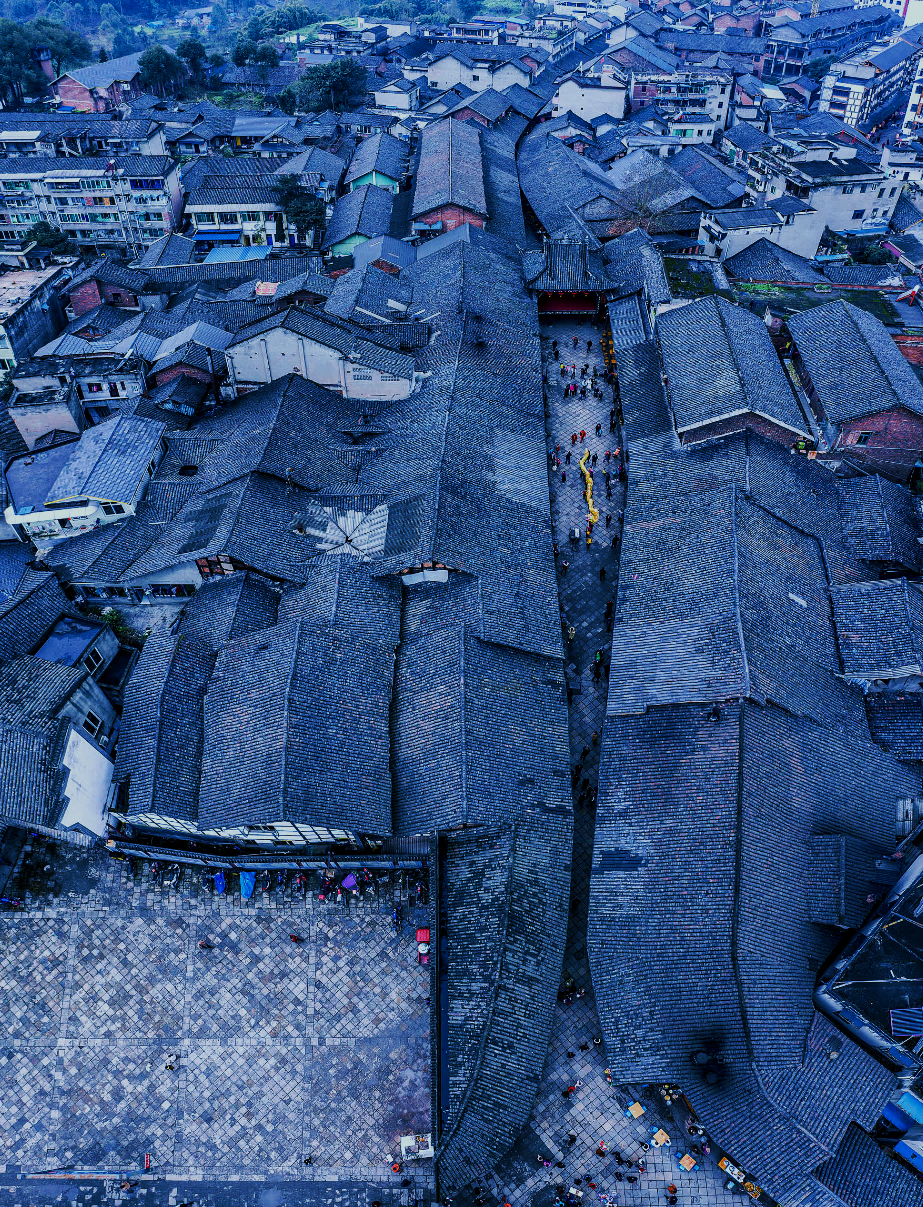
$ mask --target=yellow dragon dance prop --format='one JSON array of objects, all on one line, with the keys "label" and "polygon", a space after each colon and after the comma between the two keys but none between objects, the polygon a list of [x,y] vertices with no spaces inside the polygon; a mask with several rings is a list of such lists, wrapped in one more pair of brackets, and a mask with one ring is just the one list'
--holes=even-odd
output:
[{"label": "yellow dragon dance prop", "polygon": [[587,448],[579,461],[579,467],[585,479],[589,519],[594,524],[599,520],[600,514],[593,501],[593,476],[590,470],[587,469],[586,462],[590,454],[589,448]]}]

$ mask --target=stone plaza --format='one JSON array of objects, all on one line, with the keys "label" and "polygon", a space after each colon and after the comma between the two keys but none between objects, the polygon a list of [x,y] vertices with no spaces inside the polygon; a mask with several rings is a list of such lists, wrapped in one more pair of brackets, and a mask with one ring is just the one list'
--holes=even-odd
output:
[{"label": "stone plaza", "polygon": [[29,1172],[62,1169],[143,1171],[175,1178],[389,1178],[402,1134],[430,1132],[429,970],[418,963],[412,923],[395,934],[388,901],[354,899],[344,906],[323,905],[290,889],[241,900],[239,893],[213,894],[189,871],[176,892],[129,878],[128,866],[95,849],[67,853],[55,886],[26,895],[26,908],[0,917],[0,1161]]}]

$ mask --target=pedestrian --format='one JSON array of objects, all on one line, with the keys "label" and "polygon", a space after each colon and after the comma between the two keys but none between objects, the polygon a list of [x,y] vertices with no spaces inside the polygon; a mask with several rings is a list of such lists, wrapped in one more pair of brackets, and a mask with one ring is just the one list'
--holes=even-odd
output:
[{"label": "pedestrian", "polygon": [[620,1171],[616,1170],[613,1175],[618,1182],[622,1182],[624,1175]]},{"label": "pedestrian", "polygon": [[[604,674],[608,682],[610,672],[610,664],[605,662],[604,667]],[[611,620],[609,626],[611,629]]]},{"label": "pedestrian", "polygon": [[589,778],[584,778],[581,784],[581,788],[584,793],[589,789],[590,785]]},{"label": "pedestrian", "polygon": [[576,1132],[574,1130],[570,1130],[567,1134],[567,1138],[568,1146],[571,1147],[575,1144],[578,1137]]},{"label": "pedestrian", "polygon": [[607,482],[606,491],[606,497],[607,501],[611,501],[612,497],[612,491],[611,487]]},{"label": "pedestrian", "polygon": [[605,582],[606,578],[606,572],[605,567],[600,567],[599,574],[600,582]]},{"label": "pedestrian", "polygon": [[309,1155],[303,1159],[303,1164],[310,1167],[313,1163],[313,1157]]},{"label": "pedestrian", "polygon": [[597,464],[598,457],[596,453],[593,453],[591,457],[591,463],[594,468]]},{"label": "pedestrian", "polygon": [[562,471],[561,474],[561,480],[562,484],[566,483],[566,471]]},{"label": "pedestrian", "polygon": [[595,1047],[601,1045],[602,1040],[600,1036],[598,1036],[593,1038],[593,1043]]},{"label": "pedestrian", "polygon": [[204,940],[198,940],[198,948],[205,950],[213,950],[212,945],[208,943]]},{"label": "pedestrian", "polygon": [[612,631],[613,625],[613,618],[611,615],[606,618],[606,632],[608,633]]},{"label": "pedestrian", "polygon": [[570,466],[571,460],[571,451],[567,450],[565,457],[565,464]]},{"label": "pedestrian", "polygon": [[567,632],[567,636],[568,642],[572,642],[576,635],[576,631],[574,626],[570,626]]},{"label": "pedestrian", "polygon": [[303,941],[300,936],[293,933],[289,935],[290,941],[297,944]]},{"label": "pedestrian", "polygon": [[616,424],[614,419],[610,421],[609,431],[611,435],[616,432]]},{"label": "pedestrian", "polygon": [[591,738],[592,743],[595,747],[598,741],[598,733],[594,731]]},{"label": "pedestrian", "polygon": [[631,1175],[627,1175],[625,1180],[629,1183],[636,1183],[638,1180],[637,1176]]},{"label": "pedestrian", "polygon": [[578,336],[574,335],[572,338],[572,346],[575,350],[578,344]]},{"label": "pedestrian", "polygon": [[566,374],[566,367],[562,362],[560,365],[560,376],[563,378]]},{"label": "pedestrian", "polygon": [[592,345],[592,340],[587,340],[587,351],[588,355],[591,352],[593,344]]},{"label": "pedestrian", "polygon": [[606,528],[609,528],[612,518],[611,513],[607,513],[605,518],[605,522]]},{"label": "pedestrian", "polygon": [[577,442],[577,433],[572,433],[571,439],[572,443],[572,448]]},{"label": "pedestrian", "polygon": [[580,430],[579,435],[581,445],[585,440],[586,434],[585,430]]},{"label": "pedestrian", "polygon": [[569,563],[565,558],[562,562],[562,575],[566,575],[569,567]]},{"label": "pedestrian", "polygon": [[590,1045],[585,1042],[579,1045],[579,1051],[588,1051],[590,1046]]},{"label": "pedestrian", "polygon": [[568,1051],[566,1054],[567,1057],[572,1059],[576,1057],[576,1053],[572,1051]]},{"label": "pedestrian", "polygon": [[557,543],[558,542],[553,542],[552,549],[553,547],[553,555],[556,559],[559,553],[559,549]]},{"label": "pedestrian", "polygon": [[611,450],[606,450],[604,456],[604,460],[607,464],[610,460],[611,456]]},{"label": "pedestrian", "polygon": [[594,682],[599,682],[601,678],[601,670],[599,666],[595,665],[593,669],[593,676]]},{"label": "pedestrian", "polygon": [[598,438],[601,434],[601,427],[602,427],[601,423],[597,422],[595,426],[595,433]]},{"label": "pedestrian", "polygon": [[175,1064],[176,1058],[175,1054],[168,1054],[166,1060],[165,1069],[171,1071],[175,1070]]},{"label": "pedestrian", "polygon": [[582,765],[579,761],[574,767],[572,775],[575,783],[579,780],[582,770]]},{"label": "pedestrian", "polygon": [[613,609],[613,600],[611,596],[607,601],[605,612],[607,617],[612,615]]}]

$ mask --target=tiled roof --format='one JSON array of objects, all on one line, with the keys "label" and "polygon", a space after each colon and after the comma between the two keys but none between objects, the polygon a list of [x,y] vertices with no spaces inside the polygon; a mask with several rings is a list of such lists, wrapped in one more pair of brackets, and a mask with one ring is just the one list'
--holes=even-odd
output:
[{"label": "tiled roof", "polygon": [[722,135],[722,139],[727,141],[739,149],[748,152],[763,150],[771,146],[773,141],[771,137],[757,127],[748,122],[741,122],[732,126]]},{"label": "tiled roof", "polygon": [[923,1185],[911,1170],[893,1158],[857,1123],[851,1123],[835,1154],[817,1170],[816,1178],[849,1207],[879,1207],[883,1204],[899,1204],[903,1207],[923,1207]]},{"label": "tiled roof", "polygon": [[232,341],[231,348],[263,335],[268,331],[281,328],[335,349],[355,362],[412,380],[416,367],[416,359],[389,346],[392,333],[380,328],[371,331],[339,318],[328,312],[316,313],[290,308],[244,328]]},{"label": "tiled roof", "polygon": [[621,289],[627,291],[642,290],[650,303],[656,306],[670,302],[672,298],[661,254],[655,245],[644,231],[638,228],[606,243],[603,248],[603,258],[611,277],[617,280]]},{"label": "tiled roof", "polygon": [[135,262],[134,267],[143,270],[157,266],[165,266],[179,264],[191,264],[195,247],[195,240],[171,233],[155,241]]},{"label": "tiled roof", "polygon": [[824,275],[829,281],[839,285],[872,288],[903,288],[903,279],[894,263],[883,265],[854,265],[828,264],[824,266]]},{"label": "tiled roof", "polygon": [[[394,653],[385,642],[359,642],[354,632],[316,631],[300,620],[292,620],[228,643],[219,656],[205,702],[205,740],[200,801],[201,825],[229,825],[282,819],[386,835],[391,829],[388,714]],[[250,751],[243,762],[237,756],[242,740]],[[270,730],[276,737],[271,743],[260,738]]]},{"label": "tiled roof", "polygon": [[423,129],[413,204],[413,218],[420,217],[442,207],[457,206],[481,216],[487,216],[484,186],[484,171],[478,125],[447,118],[430,124]]},{"label": "tiled roof", "polygon": [[855,556],[867,562],[899,565],[915,572],[920,563],[920,546],[917,540],[920,525],[913,498],[907,489],[876,474],[848,479],[838,479],[836,485],[843,530]]},{"label": "tiled roof", "polygon": [[60,761],[69,726],[67,719],[14,723],[0,719],[0,816],[27,824],[52,825],[57,822],[64,800],[61,791]]},{"label": "tiled roof", "polygon": [[58,77],[59,81],[67,77],[75,80],[89,89],[105,89],[115,82],[129,82],[139,73],[139,60],[143,51],[116,57],[100,63],[95,63],[85,67],[72,69]]},{"label": "tiled roof", "polygon": [[387,133],[378,133],[363,139],[359,144],[349,164],[344,183],[348,185],[354,180],[374,171],[387,176],[393,180],[399,181],[407,170],[409,150],[407,143]]},{"label": "tiled roof", "polygon": [[899,407],[923,416],[923,386],[879,319],[847,302],[835,301],[791,316],[788,325],[799,354],[829,420],[834,423]]},{"label": "tiled roof", "polygon": [[710,297],[667,312],[658,318],[658,333],[677,430],[686,431],[724,418],[749,413],[762,416],[796,434],[810,437],[810,429],[779,361],[765,325],[759,317],[721,298]]},{"label": "tiled roof", "polygon": [[[514,827],[449,837],[446,855],[449,888],[446,902],[449,942],[449,1057],[453,1089],[436,1159],[442,1185],[452,1193],[486,1173],[509,1151],[529,1118],[553,1020],[565,941],[571,840],[570,801],[555,807],[549,804],[523,809]],[[486,892],[494,907],[478,908]]]},{"label": "tiled roof", "polygon": [[202,706],[216,654],[210,644],[190,634],[154,633],[148,638],[126,688],[115,772],[116,781],[129,781],[128,816],[151,813],[194,821],[198,813],[199,769],[203,739]]},{"label": "tiled roof", "polygon": [[532,291],[560,291],[569,292],[580,291],[603,292],[613,289],[613,282],[610,278],[597,243],[593,246],[586,240],[569,239],[545,240],[542,252],[526,252],[523,257],[523,266],[526,283]]},{"label": "tiled roof", "polygon": [[844,672],[847,677],[868,680],[902,677],[906,675],[923,675],[923,596],[918,588],[908,584],[906,579],[888,579],[837,587],[832,592],[834,615]]},{"label": "tiled roof", "polygon": [[709,205],[718,207],[733,204],[745,195],[745,185],[743,176],[701,147],[685,147],[670,159],[670,167],[682,177]]},{"label": "tiled roof", "polygon": [[264,186],[245,181],[239,182],[233,179],[228,184],[218,188],[199,188],[188,194],[186,201],[186,208],[205,205],[214,206],[257,204],[267,204],[282,208],[277,192],[271,183]]},{"label": "tiled roof", "polygon": [[[707,704],[654,707],[641,717],[609,717],[604,730],[588,943],[609,1068],[616,1083],[679,1081],[714,1143],[722,1146],[778,1202],[832,1151],[853,1118],[872,1126],[895,1083],[893,1075],[855,1045],[844,1046],[836,1063],[827,1059],[828,1045],[839,1033],[813,1011],[814,963],[829,954],[830,939],[810,923],[804,888],[813,866],[808,839],[814,833],[846,834],[871,843],[879,854],[893,849],[895,798],[916,791],[917,777],[854,730],[842,734],[773,706],[724,705],[715,721]],[[711,1037],[719,1037],[728,1075],[712,1088],[695,1075],[688,1056]],[[864,897],[876,872],[869,864],[865,882],[852,883],[851,896]],[[626,947],[647,952],[643,961],[620,958]],[[772,887],[766,885],[765,868],[772,867]]]},{"label": "tiled roof", "polygon": [[369,238],[389,233],[393,196],[389,191],[370,184],[361,186],[337,200],[328,224],[322,246],[326,250],[354,235],[359,235]]},{"label": "tiled roof", "polygon": [[87,430],[74,444],[69,457],[48,492],[47,503],[84,496],[94,499],[133,502],[149,462],[157,456],[164,429],[161,423],[124,416],[117,416]]},{"label": "tiled roof", "polygon": [[48,571],[36,571],[24,565],[30,556],[29,548],[16,542],[4,542],[0,549],[0,555],[7,564],[13,555],[17,558],[13,573],[0,588],[0,661],[14,658],[32,651],[50,628],[71,605],[65,596],[56,576]]},{"label": "tiled roof", "polygon": [[[749,698],[772,701],[794,714],[834,721],[842,727],[861,720],[861,701],[835,677],[840,670],[821,543],[737,495],[736,488],[726,485],[681,495],[639,496],[626,514],[616,621],[613,631],[613,660],[621,670],[610,682],[608,716],[639,711],[651,706]],[[788,654],[797,645],[797,660]]]},{"label": "tiled roof", "polygon": [[923,695],[919,692],[900,693],[888,691],[870,694],[865,698],[870,731],[877,743],[900,758],[923,763]]},{"label": "tiled roof", "polygon": [[762,237],[733,256],[727,258],[723,263],[725,271],[735,279],[749,281],[790,282],[802,284],[823,284],[825,278],[809,260],[777,245]]}]

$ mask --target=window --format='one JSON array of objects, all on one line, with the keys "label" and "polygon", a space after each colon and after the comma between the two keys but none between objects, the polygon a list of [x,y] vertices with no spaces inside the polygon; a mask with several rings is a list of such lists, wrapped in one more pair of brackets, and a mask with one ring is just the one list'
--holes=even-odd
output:
[{"label": "window", "polygon": [[880,211],[876,208],[875,208],[871,211],[871,215],[873,218],[878,216],[879,212]]},{"label": "window", "polygon": [[861,220],[865,216],[865,211],[860,209],[861,210],[854,210],[852,214],[852,220]]},{"label": "window", "polygon": [[101,393],[103,388],[101,383],[88,383],[87,388],[89,393]]},{"label": "window", "polygon": [[117,515],[121,515],[125,513],[126,508],[120,503],[105,502],[101,504],[101,509],[103,513],[110,516]]},{"label": "window", "polygon": [[242,212],[241,217],[242,221],[249,222],[259,222],[262,217],[262,213],[255,211]]},{"label": "window", "polygon": [[84,664],[91,674],[95,675],[98,670],[102,667],[104,661],[102,657],[96,649],[90,649],[83,660]]},{"label": "window", "polygon": [[884,188],[883,188],[878,191],[878,197],[879,199],[883,197],[885,192]]},{"label": "window", "polygon": [[352,376],[353,380],[372,380],[372,373],[370,369],[365,367],[355,366],[352,369]]},{"label": "window", "polygon": [[859,188],[860,193],[864,193],[866,192],[868,187],[866,184],[862,184]]},{"label": "window", "polygon": [[219,224],[230,225],[237,225],[239,222],[238,214],[235,212],[218,212],[218,218]]},{"label": "window", "polygon": [[852,194],[854,191],[854,185],[848,185],[843,187],[843,194]]},{"label": "window", "polygon": [[868,444],[872,434],[871,432],[863,431],[858,434],[854,443],[859,446],[864,446]]},{"label": "window", "polygon": [[215,216],[214,212],[201,212],[194,215],[197,225],[213,225],[215,222]]},{"label": "window", "polygon": [[92,711],[88,710],[86,717],[83,721],[82,726],[94,738],[98,737],[102,730],[103,726],[102,720],[97,716]]},{"label": "window", "polygon": [[889,197],[893,197],[897,191],[895,186],[891,188],[888,195]]}]

